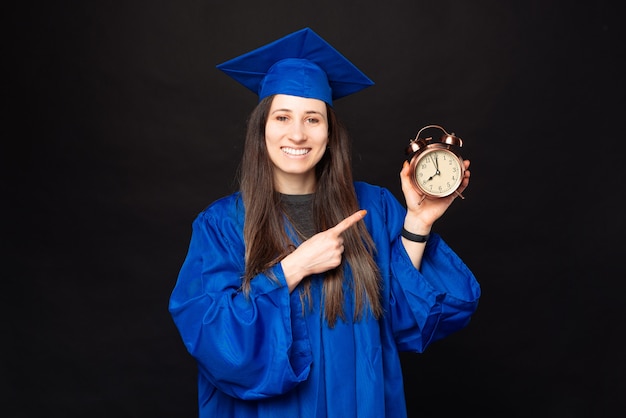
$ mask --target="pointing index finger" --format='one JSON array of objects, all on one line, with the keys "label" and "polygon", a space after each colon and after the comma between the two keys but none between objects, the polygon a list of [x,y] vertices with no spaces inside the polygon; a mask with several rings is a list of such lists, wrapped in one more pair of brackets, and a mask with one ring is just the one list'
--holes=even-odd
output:
[{"label": "pointing index finger", "polygon": [[355,224],[359,221],[364,218],[367,213],[367,210],[360,210],[344,219],[331,229],[339,235],[340,234]]}]

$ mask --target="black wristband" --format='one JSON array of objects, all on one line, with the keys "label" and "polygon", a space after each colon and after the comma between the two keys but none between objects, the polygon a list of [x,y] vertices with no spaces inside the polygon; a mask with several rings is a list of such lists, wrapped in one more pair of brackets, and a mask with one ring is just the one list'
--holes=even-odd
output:
[{"label": "black wristband", "polygon": [[425,243],[428,239],[430,234],[424,235],[420,235],[412,233],[408,231],[403,227],[401,233],[402,237],[403,237],[410,241],[421,243]]}]

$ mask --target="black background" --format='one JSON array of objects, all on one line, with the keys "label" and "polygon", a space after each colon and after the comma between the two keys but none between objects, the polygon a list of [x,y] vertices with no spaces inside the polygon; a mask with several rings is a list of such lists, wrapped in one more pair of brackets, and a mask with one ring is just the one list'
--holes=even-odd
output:
[{"label": "black background", "polygon": [[195,365],[184,349],[166,307],[189,241],[192,220],[209,202],[235,189],[234,175],[242,150],[245,120],[258,98],[215,68],[217,64],[307,26],[320,34],[375,81],[376,85],[334,104],[354,138],[354,177],[388,187],[402,201],[398,177],[407,144],[424,124],[440,124],[465,140],[463,155],[472,161],[472,184],[434,227],[474,271],[483,288],[480,308],[467,328],[431,346],[424,354],[402,355],[410,417],[606,417],[626,414],[625,314],[624,135],[624,35],[617,1],[319,1],[105,1],[28,3],[5,11],[5,103],[3,200],[2,361],[0,389],[5,417],[31,417],[52,414],[68,417],[195,417],[197,413]]}]

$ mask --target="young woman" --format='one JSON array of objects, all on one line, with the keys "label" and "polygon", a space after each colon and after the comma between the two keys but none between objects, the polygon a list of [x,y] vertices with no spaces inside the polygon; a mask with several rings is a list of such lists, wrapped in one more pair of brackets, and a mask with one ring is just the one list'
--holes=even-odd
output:
[{"label": "young woman", "polygon": [[[226,63],[239,78],[242,66],[257,78],[250,84],[261,100],[249,118],[244,153],[240,170],[240,191],[214,202],[195,219],[189,251],[171,296],[169,308],[186,346],[198,365],[199,408],[201,417],[406,417],[399,351],[422,352],[428,344],[464,327],[477,307],[481,289],[469,269],[436,233],[431,232],[432,224],[443,215],[455,197],[426,201],[411,185],[406,162],[400,173],[406,208],[385,188],[352,180],[349,138],[333,111],[332,100],[349,93],[342,87],[357,79],[363,81],[363,74],[308,28]],[[470,173],[467,169],[459,193],[468,186]],[[258,65],[266,67],[259,73]]]}]

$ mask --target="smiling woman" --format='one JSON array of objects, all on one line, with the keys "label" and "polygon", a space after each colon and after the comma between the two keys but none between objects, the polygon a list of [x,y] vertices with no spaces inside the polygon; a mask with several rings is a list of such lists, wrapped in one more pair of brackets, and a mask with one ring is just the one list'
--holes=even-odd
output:
[{"label": "smiling woman", "polygon": [[[190,246],[168,306],[187,349],[198,362],[199,416],[276,417],[407,417],[399,351],[423,351],[430,343],[465,327],[476,308],[481,289],[470,270],[436,233],[429,233],[434,222],[443,215],[456,196],[421,202],[422,196],[411,184],[407,163],[399,173],[407,206],[403,207],[387,189],[352,180],[349,136],[333,110],[333,101],[374,84],[364,74],[315,33],[307,28],[218,66],[260,96],[259,103],[249,117],[240,173],[240,191],[214,202],[195,219]],[[459,192],[469,185],[469,170],[465,170]],[[419,233],[429,239],[412,240]]]},{"label": "smiling woman", "polygon": [[265,129],[265,140],[268,154],[274,166],[274,175],[275,187],[278,192],[285,194],[306,194],[314,192],[316,182],[315,167],[322,158],[327,149],[328,137],[328,129],[326,105],[322,100],[278,94],[273,99]]}]

